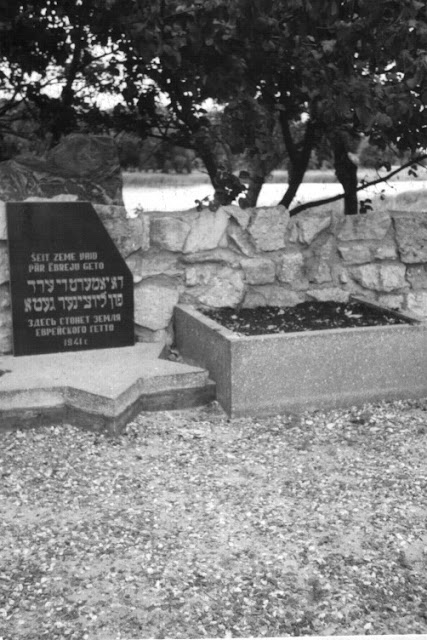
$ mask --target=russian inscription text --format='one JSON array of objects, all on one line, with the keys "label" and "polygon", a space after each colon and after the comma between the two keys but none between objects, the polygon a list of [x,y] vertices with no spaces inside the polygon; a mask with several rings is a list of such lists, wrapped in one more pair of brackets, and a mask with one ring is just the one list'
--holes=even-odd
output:
[{"label": "russian inscription text", "polygon": [[40,203],[10,203],[7,208],[15,355],[133,345],[133,280],[128,268],[95,212],[89,203]]}]

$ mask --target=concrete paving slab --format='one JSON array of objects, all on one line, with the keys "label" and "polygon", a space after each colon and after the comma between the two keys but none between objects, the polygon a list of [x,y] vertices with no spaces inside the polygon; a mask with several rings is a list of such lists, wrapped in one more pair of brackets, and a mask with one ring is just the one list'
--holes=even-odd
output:
[{"label": "concrete paving slab", "polygon": [[116,431],[146,405],[149,409],[162,408],[181,408],[198,405],[215,398],[214,384],[209,380],[207,370],[158,358],[163,346],[141,343],[130,347],[18,357],[0,355],[0,427],[18,426],[20,416],[39,423],[45,418],[49,421],[53,412],[56,416],[62,408],[64,420],[74,413],[79,416],[79,422]]}]

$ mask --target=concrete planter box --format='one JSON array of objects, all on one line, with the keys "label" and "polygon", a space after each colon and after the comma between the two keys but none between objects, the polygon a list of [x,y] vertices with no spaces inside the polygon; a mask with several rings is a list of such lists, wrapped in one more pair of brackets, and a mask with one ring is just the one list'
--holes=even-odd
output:
[{"label": "concrete planter box", "polygon": [[293,333],[242,337],[228,330],[191,307],[180,305],[175,308],[175,333],[177,346],[184,359],[207,369],[216,384],[218,401],[230,416],[258,416],[313,409],[342,407],[383,400],[427,397],[427,324],[411,316],[403,316],[412,324],[324,330]]}]

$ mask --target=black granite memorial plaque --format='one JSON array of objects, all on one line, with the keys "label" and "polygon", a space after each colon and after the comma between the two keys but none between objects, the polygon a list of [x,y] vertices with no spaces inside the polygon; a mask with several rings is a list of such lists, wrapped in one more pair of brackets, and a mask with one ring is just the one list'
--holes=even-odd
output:
[{"label": "black granite memorial plaque", "polygon": [[20,202],[7,204],[7,213],[14,352],[14,356],[128,346],[134,344],[133,310],[133,278],[126,264],[91,204],[87,202]]}]

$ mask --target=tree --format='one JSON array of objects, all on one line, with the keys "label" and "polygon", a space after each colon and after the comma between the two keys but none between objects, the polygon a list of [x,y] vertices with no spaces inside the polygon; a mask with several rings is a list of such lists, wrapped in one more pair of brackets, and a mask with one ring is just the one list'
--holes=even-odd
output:
[{"label": "tree", "polygon": [[3,27],[4,36],[0,43],[0,75],[2,82],[2,104],[0,110],[0,134],[17,133],[18,116],[38,123],[38,131],[32,133],[40,139],[50,139],[50,144],[55,144],[63,134],[83,128],[93,131],[126,126],[126,116],[119,110],[100,108],[97,102],[101,94],[110,95],[121,91],[121,58],[120,49],[122,32],[113,5],[110,9],[100,0],[40,0],[36,2],[22,0],[8,5],[8,20],[0,23]]},{"label": "tree", "polygon": [[[427,19],[424,2],[417,0],[278,0],[73,0],[42,0],[37,3],[23,0],[7,24],[12,24],[11,36],[0,51],[8,68],[9,94],[12,69],[14,85],[42,118],[44,130],[51,132],[54,140],[65,131],[85,126],[92,130],[134,131],[144,138],[149,132],[178,146],[194,149],[205,165],[216,191],[216,202],[223,205],[244,188],[231,173],[230,156],[231,148],[244,150],[248,161],[249,187],[245,204],[254,204],[265,177],[285,153],[288,159],[289,187],[280,202],[288,207],[292,204],[314,151],[319,153],[327,144],[334,151],[337,176],[344,188],[346,214],[357,213],[357,149],[362,133],[385,154],[390,145],[413,154],[427,143]],[[94,101],[93,92],[114,93],[121,101],[114,110],[104,111]],[[213,122],[205,106],[207,99],[223,106],[223,123]],[[57,99],[47,95],[44,87],[55,82],[61,87]],[[33,89],[29,79],[34,71],[41,77]]]},{"label": "tree", "polygon": [[[251,101],[257,105],[252,114],[258,109],[267,114],[266,121],[279,122],[284,145],[289,159],[289,186],[281,201],[287,208],[291,204],[302,181],[313,151],[319,149],[327,138],[334,151],[337,176],[344,188],[346,213],[357,213],[357,167],[354,161],[361,133],[369,136],[371,142],[384,150],[391,144],[413,153],[426,143],[426,81],[427,21],[424,2],[416,0],[380,0],[375,3],[365,0],[210,0],[203,2],[184,0],[165,0],[152,3],[139,3],[135,1],[128,3],[128,39],[151,79],[170,100],[169,107],[181,136],[191,138],[199,148],[213,182],[218,168],[213,149],[212,132],[200,106],[210,97],[227,105],[242,117]],[[252,136],[253,158],[259,152]]]},{"label": "tree", "polygon": [[[278,113],[283,138],[290,161],[289,186],[281,201],[286,207],[291,204],[307,168],[311,153],[327,138],[334,149],[337,177],[344,186],[346,213],[357,213],[357,167],[354,161],[361,133],[368,135],[372,143],[384,150],[391,144],[414,153],[427,144],[427,112],[425,108],[427,92],[427,18],[424,2],[383,0],[373,3],[369,0],[291,0],[284,2],[277,0],[242,0],[239,27],[242,40],[245,44],[246,88],[267,108]],[[304,135],[297,141],[292,132],[292,124],[304,122]]]}]

